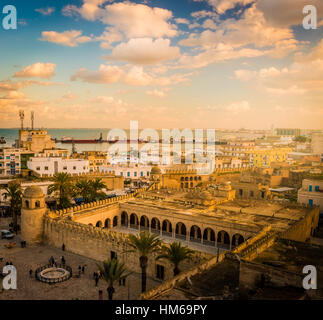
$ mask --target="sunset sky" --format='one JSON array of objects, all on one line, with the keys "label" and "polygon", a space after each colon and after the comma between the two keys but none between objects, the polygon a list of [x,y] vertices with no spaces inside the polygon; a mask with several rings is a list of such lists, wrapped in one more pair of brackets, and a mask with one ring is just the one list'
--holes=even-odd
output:
[{"label": "sunset sky", "polygon": [[[128,128],[130,120],[138,120],[140,127],[167,128],[240,128],[269,129],[273,123],[275,127],[297,127],[311,129],[323,129],[323,0],[146,0],[140,1],[86,0],[3,0],[0,5],[0,10],[6,4],[16,5],[18,15],[18,29],[5,31],[0,24],[0,128],[18,127],[18,109],[24,109],[28,120],[31,109],[36,113],[36,125],[51,128]],[[309,3],[315,5],[318,12],[318,30],[305,30],[302,26],[303,17],[302,8]]]}]

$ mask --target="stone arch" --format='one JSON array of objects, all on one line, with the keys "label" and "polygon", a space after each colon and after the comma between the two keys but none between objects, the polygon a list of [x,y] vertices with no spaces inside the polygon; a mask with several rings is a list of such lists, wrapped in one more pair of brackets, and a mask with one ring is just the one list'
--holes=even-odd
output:
[{"label": "stone arch", "polygon": [[176,225],[175,233],[175,237],[178,238],[182,239],[186,239],[186,229],[187,231],[185,224],[181,223],[183,222],[178,222]]},{"label": "stone arch", "polygon": [[198,179],[196,175],[194,178],[194,181],[197,181]]},{"label": "stone arch", "polygon": [[152,218],[151,223],[151,232],[156,233],[158,233],[159,235],[160,231],[160,223],[159,219],[155,218]]},{"label": "stone arch", "polygon": [[196,226],[198,225],[193,225],[190,230],[190,241],[197,242],[201,242],[201,240],[202,236],[200,227]]},{"label": "stone arch", "polygon": [[230,237],[227,231],[222,230],[218,233],[217,240],[217,246],[221,248],[228,249],[230,249]]},{"label": "stone arch", "polygon": [[28,210],[30,207],[30,205],[29,200],[25,200],[25,206]]},{"label": "stone arch", "polygon": [[121,226],[128,227],[128,215],[126,211],[123,211],[121,214]]},{"label": "stone arch", "polygon": [[118,216],[115,216],[113,219],[113,227],[117,227],[118,225]]},{"label": "stone arch", "polygon": [[190,179],[187,177],[185,177],[185,181],[188,181]]},{"label": "stone arch", "polygon": [[166,220],[163,221],[162,226],[162,234],[168,236],[172,237],[172,225],[170,221],[166,219]]},{"label": "stone arch", "polygon": [[142,217],[141,215],[140,222],[140,229],[143,230],[147,230],[148,232],[149,228],[149,218],[148,220],[147,216],[143,215]]},{"label": "stone arch", "polygon": [[133,212],[130,216],[130,228],[138,229],[139,224],[139,220],[137,215],[134,213]]},{"label": "stone arch", "polygon": [[190,180],[191,181],[193,181],[193,177],[191,175]]},{"label": "stone arch", "polygon": [[190,182],[190,188],[193,188],[193,182]]},{"label": "stone arch", "polygon": [[101,221],[97,221],[96,226],[96,227],[101,228],[102,228],[102,222]]},{"label": "stone arch", "polygon": [[36,201],[35,202],[35,208],[40,208],[40,201],[38,200]]},{"label": "stone arch", "polygon": [[181,176],[180,181],[184,181],[184,177],[182,177]]},{"label": "stone arch", "polygon": [[234,234],[232,238],[232,247],[236,247],[243,243],[244,241],[244,237],[242,235],[237,233],[238,234]]},{"label": "stone arch", "polygon": [[203,233],[203,244],[208,245],[213,245],[214,247],[216,239],[214,230],[213,230],[209,227],[205,229]]},{"label": "stone arch", "polygon": [[110,228],[111,224],[111,222],[109,218],[107,218],[104,223],[104,227],[108,229]]}]

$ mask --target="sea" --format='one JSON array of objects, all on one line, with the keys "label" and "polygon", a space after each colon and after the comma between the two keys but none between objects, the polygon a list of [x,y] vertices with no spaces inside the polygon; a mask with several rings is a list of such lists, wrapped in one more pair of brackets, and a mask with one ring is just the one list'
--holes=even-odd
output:
[{"label": "sea", "polygon": [[[79,129],[74,129],[46,129],[53,139],[61,139],[64,137],[69,137],[75,139],[98,139],[102,133],[103,140],[106,140],[111,129],[107,128],[108,129],[84,129],[86,128]],[[232,139],[236,138],[243,139],[251,139],[260,138],[264,134],[259,133],[231,131],[227,132],[221,131],[216,130],[216,135],[215,133],[216,140],[221,139]],[[0,147],[10,147],[14,144],[16,139],[18,139],[19,128],[7,129],[0,129],[0,137],[4,137],[6,144],[1,144]],[[90,151],[107,151],[110,145],[107,143],[99,143],[95,144],[75,144],[76,150],[77,152]],[[68,144],[56,143],[56,147],[65,149],[72,150],[72,144]],[[128,137],[130,136],[129,129],[124,129]],[[157,131],[161,139],[161,130],[157,130]]]}]

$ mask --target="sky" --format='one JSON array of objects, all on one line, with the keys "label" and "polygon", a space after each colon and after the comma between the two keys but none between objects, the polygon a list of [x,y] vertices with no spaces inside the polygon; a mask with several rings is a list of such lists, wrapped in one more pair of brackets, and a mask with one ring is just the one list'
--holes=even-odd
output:
[{"label": "sky", "polygon": [[[35,111],[35,126],[51,128],[128,128],[130,120],[138,120],[140,128],[185,128],[270,129],[272,125],[279,127],[314,129],[323,129],[323,0],[154,0],[132,1],[94,0],[9,0],[3,0],[0,5],[0,22],[7,15],[1,13],[6,3],[16,6],[18,22],[17,30],[5,30],[0,23],[0,128],[19,127],[18,111],[24,109],[26,117],[25,124],[30,124],[30,112]],[[317,11],[317,29],[303,29],[303,6],[313,4]]]}]

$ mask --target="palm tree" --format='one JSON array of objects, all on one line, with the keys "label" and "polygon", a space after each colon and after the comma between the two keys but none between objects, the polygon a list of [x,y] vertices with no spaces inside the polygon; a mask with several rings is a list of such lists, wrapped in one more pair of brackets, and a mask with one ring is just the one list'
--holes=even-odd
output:
[{"label": "palm tree", "polygon": [[21,186],[18,182],[8,183],[8,187],[5,188],[5,195],[10,198],[10,209],[12,214],[13,220],[13,227],[15,231],[17,231],[18,219],[18,213],[19,213],[21,209],[22,199],[22,191]]},{"label": "palm tree", "polygon": [[54,183],[48,187],[48,193],[49,195],[53,193],[54,192],[58,192],[59,194],[59,208],[63,209],[68,207],[71,206],[70,197],[72,196],[73,192],[73,185],[71,176],[67,173],[58,173],[53,176]]},{"label": "palm tree", "polygon": [[101,178],[97,178],[95,179],[90,181],[91,191],[92,191],[91,198],[92,196],[92,201],[94,201],[98,199],[101,200],[107,197],[104,192],[103,194],[102,189],[107,189],[107,187],[103,182]]},{"label": "palm tree", "polygon": [[79,194],[84,200],[85,203],[87,203],[91,201],[91,184],[90,180],[86,179],[80,179],[75,185],[76,190],[75,193]]},{"label": "palm tree", "polygon": [[102,265],[97,264],[98,267],[101,273],[103,278],[108,284],[108,288],[107,288],[109,300],[113,300],[113,295],[115,291],[114,287],[114,283],[117,281],[124,279],[131,274],[129,271],[128,273],[124,263],[119,261],[115,258],[109,260],[105,261],[104,261]]},{"label": "palm tree", "polygon": [[146,272],[148,263],[148,255],[160,251],[161,244],[161,240],[159,239],[157,234],[150,234],[147,232],[140,232],[140,234],[136,236],[131,234],[128,235],[128,242],[129,246],[133,248],[128,252],[133,252],[138,251],[140,255],[139,262],[140,260],[140,265],[142,272],[142,292],[146,292],[146,280],[147,276]]},{"label": "palm tree", "polygon": [[173,264],[174,268],[173,270],[174,276],[178,275],[180,273],[179,264],[183,261],[190,257],[190,255],[194,253],[194,251],[190,249],[186,246],[182,246],[180,242],[174,242],[167,246],[163,246],[162,249],[163,253],[159,255],[156,259],[157,260],[164,258],[168,260]]}]

